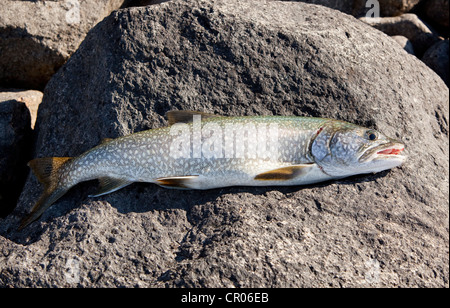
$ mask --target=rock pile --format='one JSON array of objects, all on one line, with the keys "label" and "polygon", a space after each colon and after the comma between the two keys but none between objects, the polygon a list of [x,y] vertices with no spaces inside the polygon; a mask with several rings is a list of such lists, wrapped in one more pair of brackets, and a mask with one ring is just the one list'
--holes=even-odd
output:
[{"label": "rock pile", "polygon": [[[359,18],[364,22],[385,33],[390,36],[402,46],[409,53],[415,55],[423,61],[439,75],[449,85],[448,80],[449,68],[448,63],[449,53],[445,51],[445,46],[448,45],[449,29],[449,0],[429,0],[425,1],[415,0],[385,0],[369,1],[365,0],[349,1],[313,0],[299,0],[303,2],[318,4],[336,9]],[[428,54],[425,58],[425,54],[429,49],[434,54],[431,60]],[[436,52],[441,53],[436,56]]]},{"label": "rock pile", "polygon": [[[448,287],[449,261],[448,188],[449,89],[439,76],[419,59],[407,53],[388,36],[354,17],[326,7],[299,2],[253,1],[189,1],[167,1],[158,5],[126,8],[114,12],[90,30],[79,47],[46,84],[36,123],[33,156],[76,156],[104,139],[167,125],[164,114],[171,109],[188,109],[227,115],[304,115],[336,118],[379,129],[388,135],[402,139],[407,145],[409,159],[405,165],[392,171],[306,187],[240,187],[203,191],[168,190],[149,184],[134,184],[117,192],[97,198],[88,197],[96,188],[96,182],[84,183],[74,188],[43,215],[41,219],[20,232],[16,229],[19,221],[36,201],[42,189],[34,176],[28,175],[15,211],[0,221],[0,285],[13,287],[46,286],[251,287],[345,287],[370,286],[395,287]],[[403,4],[402,14],[408,12],[414,1],[391,1]],[[426,51],[423,57],[438,58],[435,53]],[[25,105],[12,103],[19,111]]]}]

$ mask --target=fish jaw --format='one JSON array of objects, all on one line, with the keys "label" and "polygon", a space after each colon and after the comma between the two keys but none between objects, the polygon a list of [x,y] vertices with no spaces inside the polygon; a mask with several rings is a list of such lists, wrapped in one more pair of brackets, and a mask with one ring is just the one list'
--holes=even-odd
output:
[{"label": "fish jaw", "polygon": [[367,150],[359,159],[360,163],[370,166],[372,172],[374,173],[397,167],[401,165],[406,161],[407,157],[403,152],[405,149],[405,145],[402,143],[397,141],[393,141],[385,144],[379,145]]}]

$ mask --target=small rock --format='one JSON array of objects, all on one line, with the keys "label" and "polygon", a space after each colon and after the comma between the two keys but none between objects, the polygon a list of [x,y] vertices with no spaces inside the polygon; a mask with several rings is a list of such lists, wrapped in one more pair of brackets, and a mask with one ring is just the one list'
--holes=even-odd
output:
[{"label": "small rock", "polygon": [[35,124],[39,105],[41,102],[43,97],[43,93],[39,91],[35,90],[29,90],[7,89],[0,89],[0,102],[8,100],[15,100],[21,102],[25,104],[29,110],[31,117],[31,128],[34,129]]},{"label": "small rock", "polygon": [[413,55],[414,55],[414,49],[412,44],[407,38],[403,36],[398,35],[396,36],[391,36],[404,50]]},{"label": "small rock", "polygon": [[381,16],[397,16],[408,12],[416,6],[421,0],[378,0],[380,5],[380,10]]},{"label": "small rock", "polygon": [[422,61],[426,64],[432,69],[443,79],[445,83],[449,86],[449,40],[448,39],[439,42],[430,47],[425,53],[423,57],[422,56]]},{"label": "small rock", "polygon": [[381,31],[388,35],[392,36],[397,35],[401,35],[411,40],[416,36],[421,33],[432,33],[431,29],[415,14],[408,13],[403,15],[394,17],[374,18],[370,18],[364,17],[360,18],[360,20]]},{"label": "small rock", "polygon": [[390,36],[395,36],[400,35],[409,39],[414,47],[415,54],[420,58],[428,48],[439,40],[439,36],[415,14],[408,13],[400,16],[395,17],[373,18],[362,17],[360,20],[366,23]]}]

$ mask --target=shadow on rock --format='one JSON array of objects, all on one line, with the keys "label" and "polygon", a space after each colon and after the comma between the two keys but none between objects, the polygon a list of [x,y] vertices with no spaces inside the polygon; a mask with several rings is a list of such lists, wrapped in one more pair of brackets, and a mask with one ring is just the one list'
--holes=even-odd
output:
[{"label": "shadow on rock", "polygon": [[[262,196],[273,190],[288,196],[304,189],[325,187],[335,183],[342,185],[353,185],[357,183],[369,182],[385,176],[391,171],[387,170],[373,175],[359,175],[336,181],[329,181],[311,185],[297,186],[271,186],[251,187],[243,186],[229,187],[207,190],[183,190],[163,188],[151,183],[135,183],[128,187],[110,194],[95,198],[87,196],[95,192],[96,180],[78,184],[49,209],[35,222],[20,231],[18,229],[21,219],[28,214],[15,212],[0,224],[0,235],[18,244],[29,245],[39,241],[41,237],[49,228],[54,229],[59,228],[69,230],[77,227],[77,221],[81,220],[75,209],[83,206],[88,207],[95,206],[99,203],[104,203],[116,209],[120,214],[137,213],[143,213],[155,211],[167,211],[177,209],[186,211],[188,220],[194,225],[200,222],[198,218],[194,218],[189,214],[194,206],[203,206],[228,194],[237,195],[246,193],[255,196]],[[63,216],[67,216],[67,222],[62,221],[56,222],[54,220]]]}]

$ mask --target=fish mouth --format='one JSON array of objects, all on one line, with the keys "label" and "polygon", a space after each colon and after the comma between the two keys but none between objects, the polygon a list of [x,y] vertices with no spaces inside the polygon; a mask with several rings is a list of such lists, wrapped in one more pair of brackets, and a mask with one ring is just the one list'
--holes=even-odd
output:
[{"label": "fish mouth", "polygon": [[360,161],[375,160],[388,160],[386,159],[403,160],[407,158],[403,153],[405,146],[404,144],[397,142],[393,143],[390,143],[382,145],[379,145],[367,150],[360,158]]},{"label": "fish mouth", "polygon": [[401,144],[397,144],[395,145],[389,146],[386,148],[382,150],[376,152],[377,155],[400,155],[401,151],[402,153],[405,147]]}]

